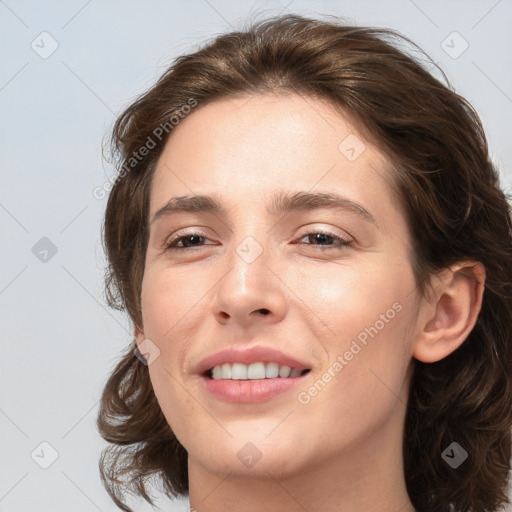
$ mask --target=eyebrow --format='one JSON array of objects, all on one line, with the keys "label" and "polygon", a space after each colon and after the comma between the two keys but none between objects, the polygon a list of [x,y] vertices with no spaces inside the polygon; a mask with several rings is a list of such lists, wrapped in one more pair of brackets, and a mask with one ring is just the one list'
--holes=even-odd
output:
[{"label": "eyebrow", "polygon": [[[331,192],[310,192],[300,191],[292,193],[280,191],[272,195],[266,209],[267,213],[274,216],[295,211],[310,211],[321,208],[346,210],[354,213],[377,228],[379,228],[372,214],[361,205],[341,195]],[[150,224],[161,218],[177,212],[196,212],[209,213],[221,216],[228,216],[228,211],[217,197],[212,195],[186,195],[171,198],[165,205],[155,212],[151,220]]]}]

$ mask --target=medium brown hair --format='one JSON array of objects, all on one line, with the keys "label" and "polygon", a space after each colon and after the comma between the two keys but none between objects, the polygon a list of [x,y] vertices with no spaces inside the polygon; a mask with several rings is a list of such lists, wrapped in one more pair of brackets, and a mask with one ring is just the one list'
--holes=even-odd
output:
[{"label": "medium brown hair", "polygon": [[[106,274],[106,296],[110,306],[127,312],[135,325],[142,326],[140,294],[148,236],[149,188],[156,164],[172,131],[169,120],[184,113],[184,106],[195,100],[200,106],[219,99],[256,93],[288,92],[325,99],[357,121],[359,129],[392,161],[394,185],[411,233],[414,255],[412,264],[419,291],[425,295],[430,277],[459,261],[468,259],[483,262],[487,275],[482,307],[475,327],[459,348],[437,363],[416,362],[410,384],[403,444],[404,476],[411,501],[419,512],[464,511],[495,511],[505,502],[511,455],[512,387],[512,224],[510,207],[499,185],[499,175],[489,156],[485,134],[477,113],[465,99],[455,93],[444,73],[412,41],[391,29],[349,26],[333,16],[326,21],[288,14],[254,22],[247,29],[218,36],[191,54],[180,56],[151,89],[136,100],[117,118],[112,135],[112,155],[122,176],[115,181],[106,206],[103,239],[108,262]],[[104,389],[97,424],[103,438],[113,444],[103,452],[100,464],[102,480],[112,498],[122,510],[131,511],[123,501],[125,493],[135,493],[152,503],[145,479],[156,475],[169,498],[188,494],[187,453],[167,424],[152,388],[147,368],[134,354],[133,342],[115,368]],[[454,441],[468,451],[468,458],[456,470],[449,466],[441,454]],[[152,138],[152,149],[136,163],[132,156],[149,142]],[[434,76],[427,66],[435,66],[446,84]]]}]

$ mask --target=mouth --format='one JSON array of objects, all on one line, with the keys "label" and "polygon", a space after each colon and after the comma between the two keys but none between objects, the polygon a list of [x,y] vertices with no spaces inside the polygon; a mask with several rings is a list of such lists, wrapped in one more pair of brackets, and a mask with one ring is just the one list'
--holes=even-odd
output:
[{"label": "mouth", "polygon": [[228,402],[236,404],[253,404],[267,402],[279,396],[283,396],[283,399],[291,400],[290,392],[302,384],[312,369],[281,365],[275,362],[257,362],[246,365],[241,363],[225,363],[214,366],[202,374],[202,381],[209,396],[224,402]]},{"label": "mouth", "polygon": [[201,378],[202,385],[208,397],[225,402],[243,404],[267,402],[274,398],[282,400],[290,399],[293,389],[305,384],[305,380],[308,376],[313,374],[313,366],[305,360],[302,361],[271,346],[254,345],[241,348],[232,346],[207,357],[197,364],[195,371]]},{"label": "mouth", "polygon": [[215,365],[204,373],[204,376],[212,380],[239,380],[243,381],[250,380],[282,379],[289,378],[298,378],[310,372],[310,368],[293,367],[272,362],[255,362],[250,364],[236,363],[226,363]]}]

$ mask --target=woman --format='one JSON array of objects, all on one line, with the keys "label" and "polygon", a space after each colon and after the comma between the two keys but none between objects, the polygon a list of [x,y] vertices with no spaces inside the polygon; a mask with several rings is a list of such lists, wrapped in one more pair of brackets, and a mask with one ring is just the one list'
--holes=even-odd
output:
[{"label": "woman", "polygon": [[194,53],[180,57],[158,82],[118,118],[112,135],[119,174],[108,199],[103,238],[109,263],[106,283],[110,305],[127,311],[134,325],[134,341],[107,382],[98,419],[99,432],[114,446],[104,452],[100,465],[105,486],[120,509],[130,510],[123,497],[130,490],[150,501],[145,478],[159,475],[168,496],[189,496],[191,507],[199,512],[271,510],[374,511],[495,511],[505,502],[511,451],[512,297],[512,225],[509,207],[498,181],[478,115],[466,101],[431,75],[398,45],[412,42],[390,30],[359,27],[289,15],[262,21],[243,31],[222,35]]}]

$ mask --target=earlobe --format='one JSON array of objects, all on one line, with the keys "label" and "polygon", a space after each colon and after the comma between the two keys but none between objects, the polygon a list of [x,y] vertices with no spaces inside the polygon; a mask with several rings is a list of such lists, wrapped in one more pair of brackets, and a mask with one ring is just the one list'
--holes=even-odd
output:
[{"label": "earlobe", "polygon": [[145,337],[143,331],[136,325],[134,325],[134,338],[138,346],[143,340],[144,342]]},{"label": "earlobe", "polygon": [[424,311],[417,316],[423,324],[418,325],[419,333],[415,341],[412,354],[416,359],[425,362],[433,362],[441,360],[455,350],[464,342],[475,325],[480,312],[486,276],[485,268],[481,262],[462,262],[438,274],[433,289],[433,302],[429,302],[425,299],[420,307]]}]

